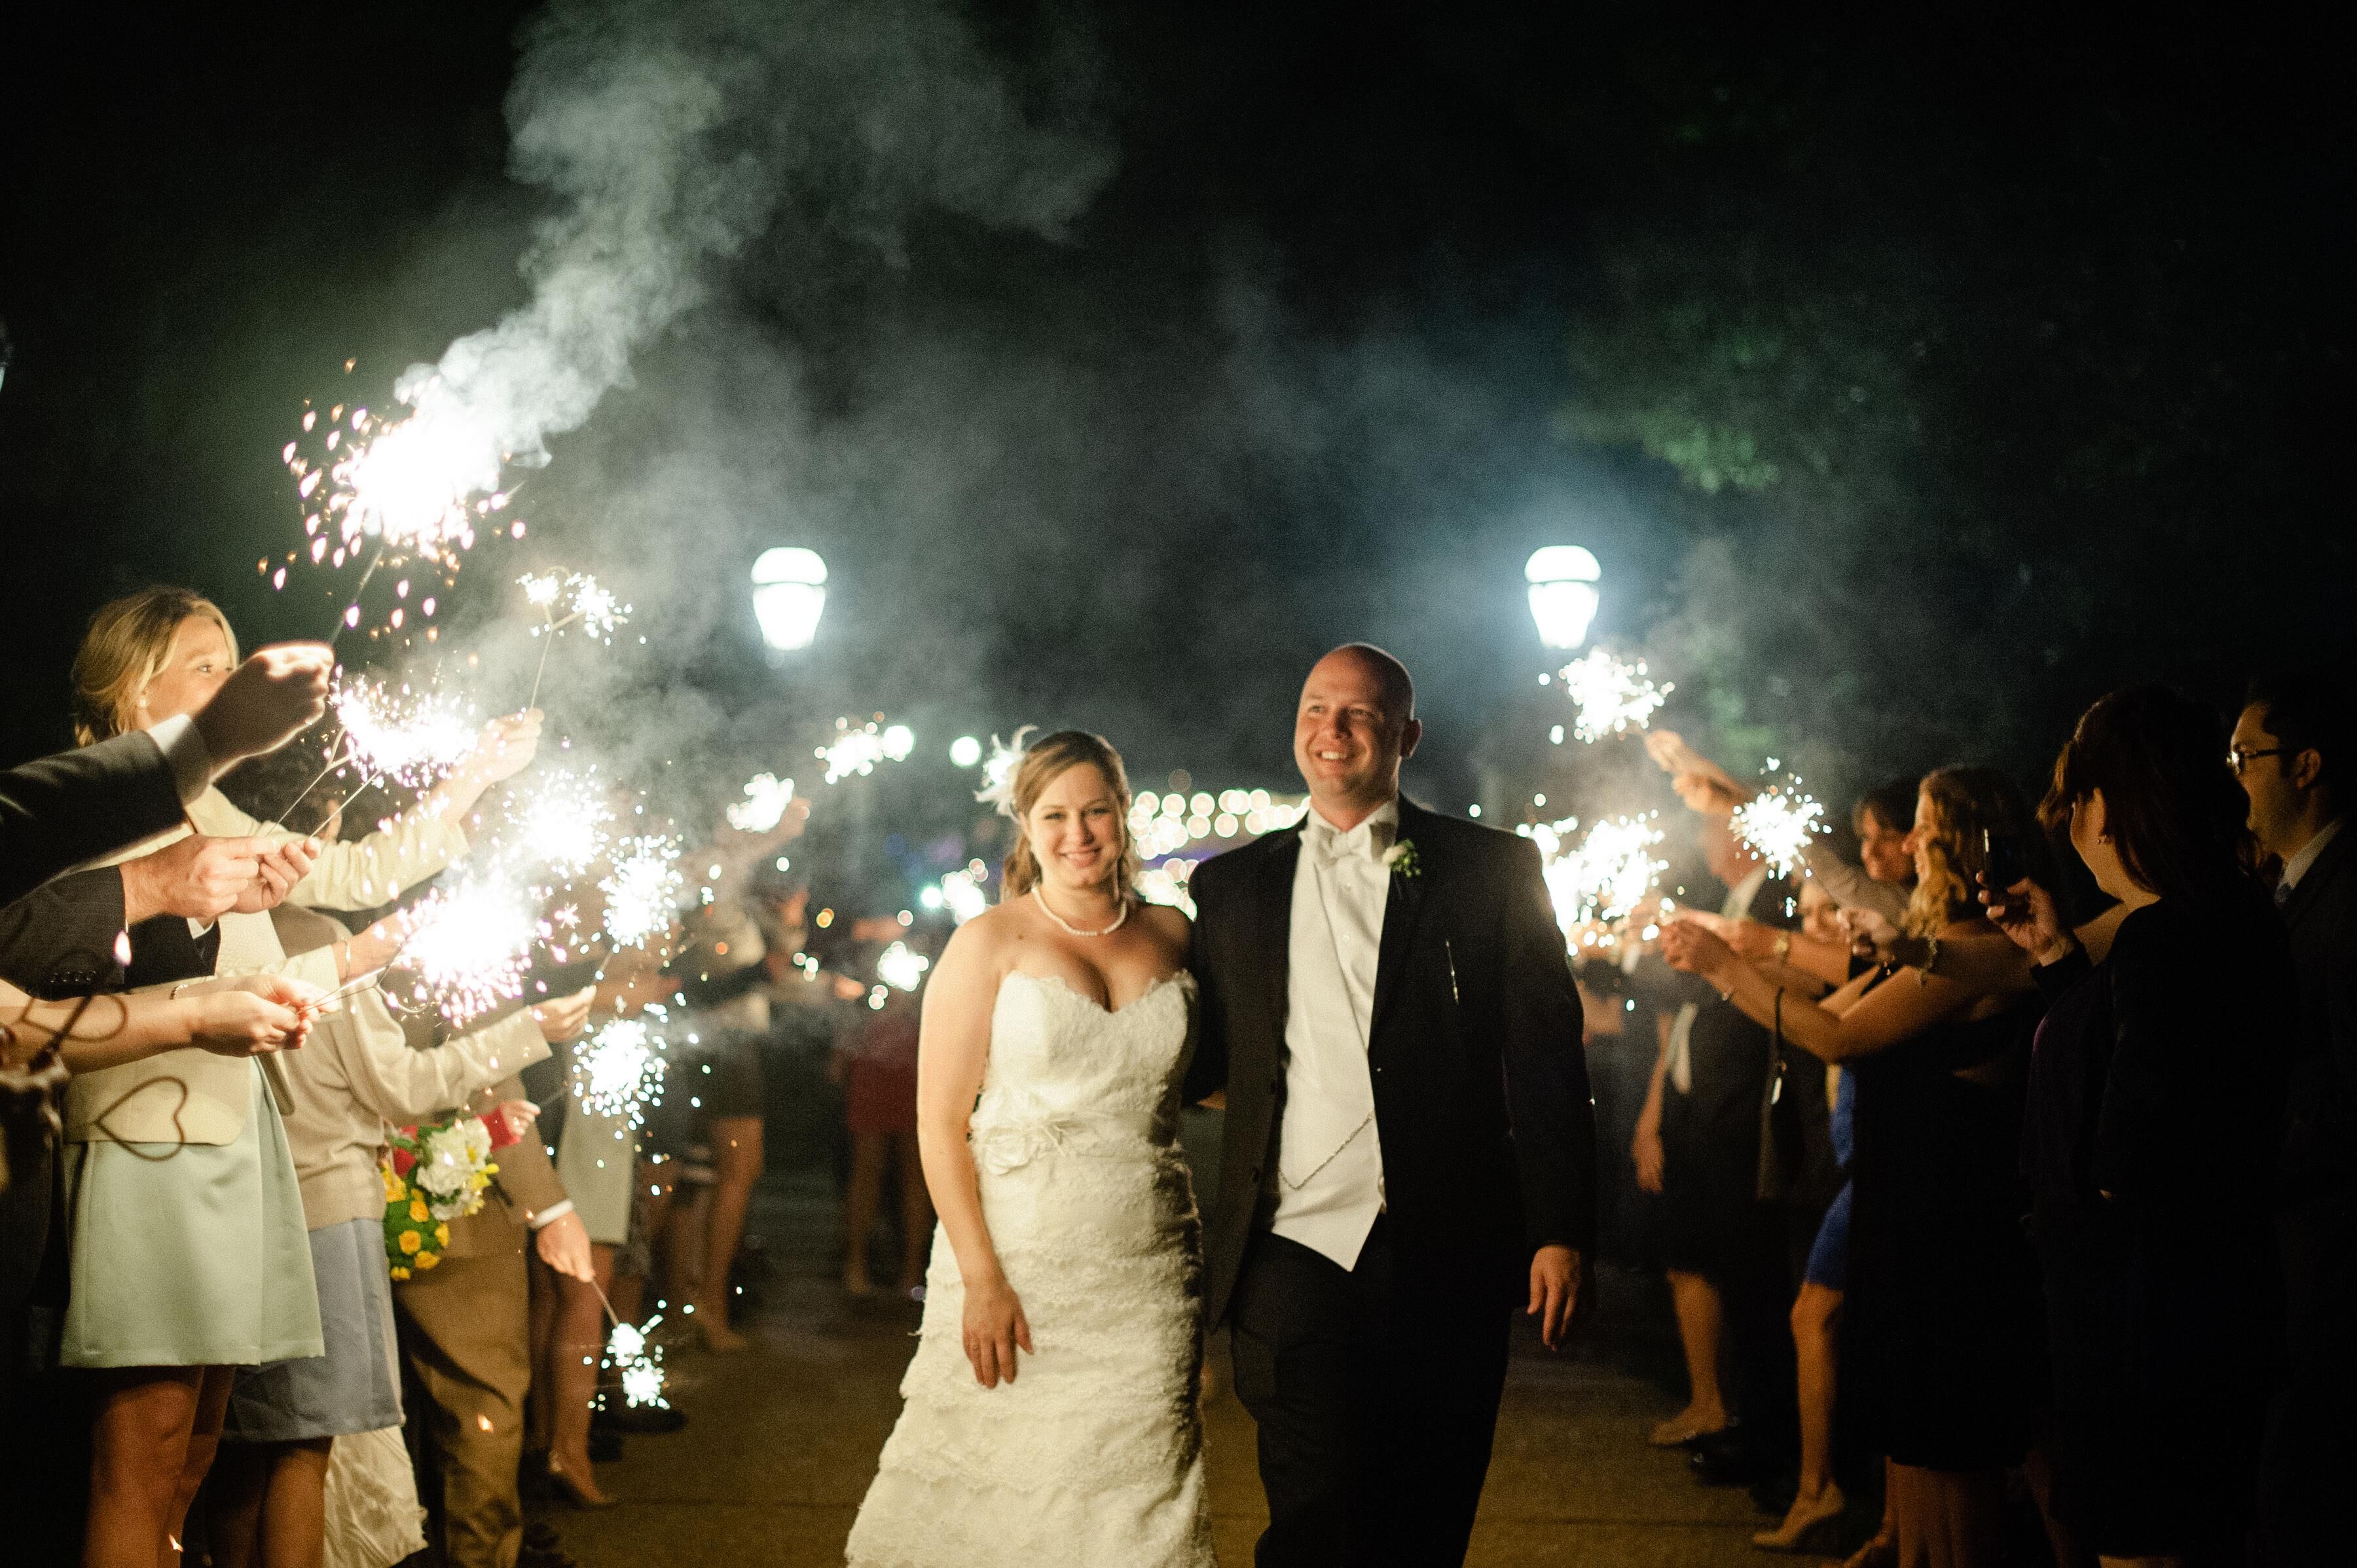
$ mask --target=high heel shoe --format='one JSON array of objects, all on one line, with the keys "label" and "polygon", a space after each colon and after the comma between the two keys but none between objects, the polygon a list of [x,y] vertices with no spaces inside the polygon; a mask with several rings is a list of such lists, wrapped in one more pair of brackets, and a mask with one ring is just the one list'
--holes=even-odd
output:
[{"label": "high heel shoe", "polygon": [[1778,1529],[1755,1533],[1751,1539],[1754,1548],[1781,1553],[1829,1552],[1846,1503],[1838,1487],[1829,1485],[1805,1514],[1797,1500]]},{"label": "high heel shoe", "polygon": [[553,1492],[575,1508],[587,1512],[611,1508],[618,1499],[601,1493],[590,1493],[552,1456],[546,1464],[546,1473]]}]

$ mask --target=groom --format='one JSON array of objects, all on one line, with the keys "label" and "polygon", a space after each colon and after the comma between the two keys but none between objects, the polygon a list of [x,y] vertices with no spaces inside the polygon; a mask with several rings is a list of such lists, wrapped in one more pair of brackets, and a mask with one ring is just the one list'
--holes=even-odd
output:
[{"label": "groom", "polygon": [[1204,864],[1190,881],[1199,911],[1191,963],[1200,987],[1200,1041],[1188,1078],[1190,1101],[1226,1090],[1222,1188],[1207,1211],[1208,1323],[1231,1325],[1236,1391],[1258,1425],[1258,1460],[1272,1520],[1255,1552],[1258,1567],[1461,1564],[1490,1457],[1514,1306],[1539,1316],[1545,1344],[1558,1346],[1583,1295],[1582,1262],[1595,1237],[1595,1138],[1578,1002],[1534,845],[1514,836],[1425,811],[1398,796],[1398,769],[1421,739],[1408,671],[1381,649],[1357,643],[1332,650],[1310,671],[1297,712],[1293,749],[1311,798],[1303,823]]}]

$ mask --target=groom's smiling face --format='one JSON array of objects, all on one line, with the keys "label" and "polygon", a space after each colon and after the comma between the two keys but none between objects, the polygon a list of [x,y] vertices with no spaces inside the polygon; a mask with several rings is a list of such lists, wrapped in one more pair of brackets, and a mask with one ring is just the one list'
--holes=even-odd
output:
[{"label": "groom's smiling face", "polygon": [[1294,748],[1297,767],[1315,801],[1328,818],[1345,829],[1396,794],[1401,762],[1414,752],[1422,729],[1413,715],[1413,690],[1403,669],[1366,650],[1347,647],[1329,653],[1314,667],[1305,683],[1297,710]]}]

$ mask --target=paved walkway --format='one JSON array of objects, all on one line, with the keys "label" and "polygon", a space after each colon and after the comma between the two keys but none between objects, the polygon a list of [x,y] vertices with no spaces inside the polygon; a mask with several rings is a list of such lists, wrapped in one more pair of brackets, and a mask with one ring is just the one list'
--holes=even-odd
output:
[{"label": "paved walkway", "polygon": [[[881,1445],[898,1412],[897,1383],[909,1354],[918,1309],[889,1299],[854,1303],[834,1283],[833,1202],[815,1180],[772,1177],[758,1198],[753,1229],[767,1240],[773,1268],[761,1307],[746,1324],[756,1348],[728,1358],[682,1348],[670,1357],[672,1395],[691,1423],[675,1436],[629,1439],[622,1461],[599,1468],[600,1482],[622,1502],[594,1516],[561,1510],[547,1516],[585,1568],[834,1568]],[[1680,1457],[1646,1449],[1644,1429],[1676,1407],[1665,1380],[1675,1351],[1663,1310],[1635,1276],[1609,1276],[1605,1313],[1585,1342],[1559,1358],[1523,1345],[1512,1366],[1492,1466],[1469,1561],[1480,1568],[1754,1568],[1779,1561],[1753,1551],[1747,1537],[1762,1524],[1741,1492],[1701,1488],[1684,1476]],[[1253,1424],[1223,1384],[1208,1406],[1208,1450],[1218,1548],[1223,1564],[1246,1565],[1265,1516],[1253,1463]]]}]

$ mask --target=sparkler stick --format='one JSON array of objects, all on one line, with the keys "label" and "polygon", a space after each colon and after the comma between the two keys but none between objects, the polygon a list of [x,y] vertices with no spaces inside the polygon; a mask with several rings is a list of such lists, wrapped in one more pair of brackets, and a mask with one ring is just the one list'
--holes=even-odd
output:
[{"label": "sparkler stick", "polygon": [[339,613],[337,626],[328,640],[331,650],[344,629],[357,624],[357,615],[365,589],[384,556],[392,539],[388,535],[382,536],[345,609]]},{"label": "sparkler stick", "polygon": [[283,822],[287,815],[307,798],[314,789],[338,768],[352,759],[353,755],[348,735],[344,740],[344,755],[333,757],[322,770],[310,780],[297,795],[277,812],[272,820]]}]

